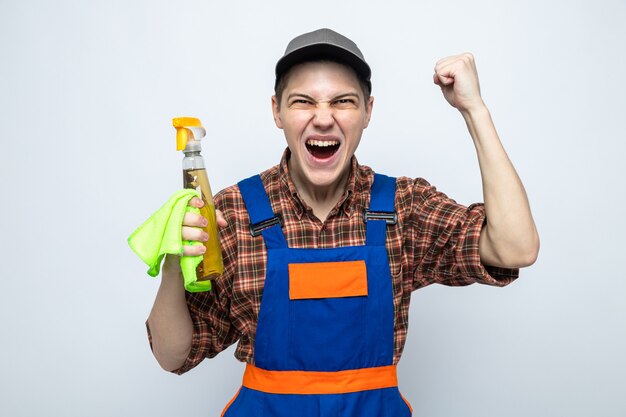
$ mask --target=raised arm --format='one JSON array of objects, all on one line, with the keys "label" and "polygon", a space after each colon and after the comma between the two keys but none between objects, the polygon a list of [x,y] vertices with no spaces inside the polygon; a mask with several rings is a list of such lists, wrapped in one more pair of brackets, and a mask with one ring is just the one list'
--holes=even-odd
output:
[{"label": "raised arm", "polygon": [[494,266],[514,268],[528,266],[535,262],[539,249],[539,238],[524,187],[504,149],[497,133],[489,112],[481,97],[478,76],[473,55],[466,53],[445,58],[437,62],[433,79],[435,84],[439,85],[446,100],[463,115],[476,149],[481,172],[483,192],[487,221],[481,232],[479,248],[482,263]]}]

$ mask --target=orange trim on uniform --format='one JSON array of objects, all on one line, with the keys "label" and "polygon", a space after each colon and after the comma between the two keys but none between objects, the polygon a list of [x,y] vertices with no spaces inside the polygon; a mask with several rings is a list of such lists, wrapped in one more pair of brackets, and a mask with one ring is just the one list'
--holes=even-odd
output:
[{"label": "orange trim on uniform", "polygon": [[228,403],[223,410],[220,416],[221,417],[223,417],[233,403],[237,398],[241,390],[241,388],[240,387],[234,396]]},{"label": "orange trim on uniform", "polygon": [[407,399],[401,394],[400,394],[402,399],[403,399],[406,404],[408,407],[412,415],[413,411],[412,407],[411,405]]},{"label": "orange trim on uniform", "polygon": [[306,371],[274,371],[266,370],[247,364],[243,379],[243,386],[259,391],[276,394],[339,394],[394,387],[398,385],[395,365],[330,372]]},{"label": "orange trim on uniform", "polygon": [[357,296],[364,296],[368,294],[366,265],[364,260],[335,262],[301,263],[289,264],[289,295],[291,300],[304,299],[335,298]]}]

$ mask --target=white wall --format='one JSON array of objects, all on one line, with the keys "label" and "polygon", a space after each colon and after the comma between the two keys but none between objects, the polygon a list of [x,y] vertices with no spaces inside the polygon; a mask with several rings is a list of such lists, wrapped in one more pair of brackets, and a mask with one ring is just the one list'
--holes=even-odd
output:
[{"label": "white wall", "polygon": [[0,296],[1,353],[0,358],[0,416],[119,416],[216,416],[239,385],[242,367],[228,351],[180,378],[161,371],[148,349],[143,326],[159,284],[128,248],[125,238],[180,185],[180,155],[175,150],[171,117],[194,114],[203,120],[210,138],[205,147],[214,191],[277,163],[285,145],[282,133],[273,126],[270,109],[274,65],[292,36],[321,27],[331,27],[355,39],[373,68],[374,117],[357,153],[360,161],[386,174],[424,177],[465,205],[482,199],[475,152],[460,115],[446,103],[431,78],[435,61],[444,56],[470,50],[475,54],[483,92],[504,144],[527,188],[542,239],[540,258],[516,283],[504,289],[476,286],[458,289],[434,286],[415,292],[411,309],[411,331],[400,368],[401,388],[419,416],[626,416],[623,392],[626,381],[626,281],[622,267],[625,231],[624,145],[626,5],[623,1],[436,2],[320,1],[315,2],[103,1],[0,1],[0,10],[1,231]]}]

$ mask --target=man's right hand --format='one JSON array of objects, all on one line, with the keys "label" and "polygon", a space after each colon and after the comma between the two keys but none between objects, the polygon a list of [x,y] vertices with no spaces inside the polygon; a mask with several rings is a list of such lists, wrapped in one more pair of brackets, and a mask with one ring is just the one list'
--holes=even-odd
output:
[{"label": "man's right hand", "polygon": [[[207,233],[201,229],[207,225],[207,220],[199,214],[187,212],[184,217],[182,225],[182,239],[190,241],[206,242],[209,237]],[[183,245],[183,256],[193,256],[202,255],[206,249],[204,245],[193,245],[195,246]],[[225,227],[227,223],[220,210],[216,210],[216,215],[217,225],[220,227]],[[189,201],[189,206],[199,208],[203,207],[204,203],[199,197],[194,197]]]},{"label": "man's right hand", "polygon": [[[173,371],[180,368],[184,363],[189,354],[192,343],[193,325],[186,302],[186,295],[183,282],[179,256],[168,254],[163,265],[161,284],[153,307],[147,322],[151,331],[152,349],[155,357],[163,369]],[[206,219],[198,214],[187,212],[183,218],[182,240],[205,242],[208,238],[207,233],[201,229],[208,223]],[[203,254],[205,250],[204,244],[191,246],[183,245],[183,256],[194,256]],[[223,227],[227,225],[222,213],[216,209],[216,217],[218,226]],[[198,208],[203,207],[203,201],[199,198],[195,197],[190,200],[189,205]]]}]

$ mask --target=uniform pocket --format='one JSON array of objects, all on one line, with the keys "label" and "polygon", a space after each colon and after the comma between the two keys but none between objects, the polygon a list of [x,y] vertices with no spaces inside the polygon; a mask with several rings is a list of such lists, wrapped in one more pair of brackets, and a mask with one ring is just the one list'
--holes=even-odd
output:
[{"label": "uniform pocket", "polygon": [[332,371],[362,367],[366,323],[365,317],[368,289],[367,271],[364,260],[355,261],[289,264],[289,368],[324,371]]}]

